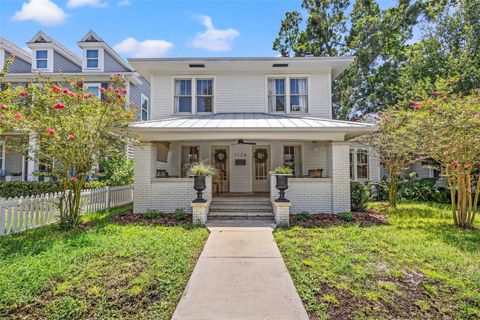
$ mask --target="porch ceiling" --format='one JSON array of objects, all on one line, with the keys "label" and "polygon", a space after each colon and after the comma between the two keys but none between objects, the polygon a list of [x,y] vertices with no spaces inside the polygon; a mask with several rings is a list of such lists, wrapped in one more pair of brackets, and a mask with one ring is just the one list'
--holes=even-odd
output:
[{"label": "porch ceiling", "polygon": [[337,141],[348,140],[372,131],[376,130],[376,126],[371,124],[344,121],[314,117],[308,115],[304,116],[271,114],[265,113],[220,113],[209,115],[175,116],[164,119],[140,122],[136,122],[129,127],[130,131],[140,136],[141,140],[152,140],[161,133],[161,138],[166,140],[167,136],[174,140],[175,136],[180,135],[182,139],[204,139],[213,140],[242,138],[276,140],[280,139],[309,140],[328,140]]}]

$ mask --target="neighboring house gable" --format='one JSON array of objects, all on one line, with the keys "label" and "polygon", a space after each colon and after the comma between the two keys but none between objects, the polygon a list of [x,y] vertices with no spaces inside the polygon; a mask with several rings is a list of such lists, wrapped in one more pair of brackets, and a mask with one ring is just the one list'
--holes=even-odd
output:
[{"label": "neighboring house gable", "polygon": [[31,71],[31,64],[32,58],[30,53],[14,44],[6,39],[0,36],[0,69],[3,69],[5,62],[12,54],[15,55],[15,59],[10,66],[8,72],[11,73],[27,73]]},{"label": "neighboring house gable", "polygon": [[54,60],[53,72],[62,73],[71,73],[80,72],[82,71],[81,66],[80,66],[76,63],[73,62],[60,53],[55,50],[54,49],[54,53],[53,62]]},{"label": "neighboring house gable", "polygon": [[[8,70],[9,73],[29,73],[31,70],[31,61],[26,61],[21,58],[17,55],[15,55],[15,58],[10,66]],[[12,54],[12,53],[5,51],[5,59],[8,59]]]},{"label": "neighboring house gable", "polygon": [[107,72],[121,72],[132,71],[128,69],[108,52],[107,50],[104,54],[104,63],[105,63],[104,67],[104,71]]}]

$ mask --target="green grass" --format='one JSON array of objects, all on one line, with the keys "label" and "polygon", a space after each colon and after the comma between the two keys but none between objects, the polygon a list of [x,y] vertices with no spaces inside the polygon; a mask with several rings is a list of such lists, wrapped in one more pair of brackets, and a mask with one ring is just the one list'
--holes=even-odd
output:
[{"label": "green grass", "polygon": [[53,225],[0,239],[0,318],[59,319],[170,319],[208,235],[207,229],[187,226],[168,227],[141,225],[119,225],[108,220],[111,215],[132,209],[127,206],[113,211],[88,214],[83,219],[84,225],[76,231],[61,232]]},{"label": "green grass", "polygon": [[309,229],[298,227],[277,230],[274,235],[298,291],[312,319],[346,318],[361,319],[381,319],[390,318],[413,319],[423,318],[438,319],[480,319],[480,230],[463,230],[454,226],[448,206],[422,203],[401,203],[397,210],[386,209],[384,204],[371,205],[388,214],[389,224],[366,227],[350,224],[330,227]]}]

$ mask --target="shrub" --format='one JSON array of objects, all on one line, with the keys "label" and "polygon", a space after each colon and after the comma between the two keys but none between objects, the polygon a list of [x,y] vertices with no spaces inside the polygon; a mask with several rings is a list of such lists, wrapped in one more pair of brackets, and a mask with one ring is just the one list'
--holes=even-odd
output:
[{"label": "shrub", "polygon": [[102,181],[89,181],[84,184],[84,189],[92,189],[103,188],[107,186],[107,183]]},{"label": "shrub", "polygon": [[311,215],[308,211],[303,211],[295,215],[295,216],[298,221],[305,221],[309,219]]},{"label": "shrub", "polygon": [[7,198],[24,197],[36,195],[59,192],[60,188],[58,184],[54,182],[48,182],[26,181],[17,181],[13,182],[0,182],[0,198]]},{"label": "shrub", "polygon": [[355,219],[355,218],[352,212],[344,212],[346,213],[342,213],[337,216],[342,220],[347,222],[354,221]]},{"label": "shrub", "polygon": [[100,163],[101,172],[97,176],[99,181],[101,181],[110,186],[117,186],[133,184],[134,165],[132,160],[127,159],[124,155],[107,159],[103,159]]},{"label": "shrub", "polygon": [[291,167],[287,166],[285,167],[279,167],[275,168],[274,173],[277,174],[285,174],[289,175],[293,174],[293,169]]},{"label": "shrub", "polygon": [[365,211],[366,209],[367,203],[370,201],[371,197],[370,191],[370,187],[362,184],[358,182],[351,182],[351,210],[354,211]]},{"label": "shrub", "polygon": [[172,214],[172,216],[175,220],[179,221],[183,220],[187,217],[187,213],[182,209],[176,209]]},{"label": "shrub", "polygon": [[149,219],[153,219],[162,218],[164,216],[164,212],[154,209],[148,209],[145,213],[145,217],[147,217]]},{"label": "shrub", "polygon": [[429,201],[445,203],[449,202],[449,192],[444,188],[438,188],[435,186],[437,180],[434,178],[428,178],[416,179],[414,175],[410,175],[400,183],[399,188],[399,193],[402,199],[408,200],[421,201]]},{"label": "shrub", "polygon": [[386,176],[379,181],[379,182],[375,183],[371,183],[369,184],[371,193],[371,200],[376,201],[387,201],[389,197],[389,190],[388,192],[389,185]]}]

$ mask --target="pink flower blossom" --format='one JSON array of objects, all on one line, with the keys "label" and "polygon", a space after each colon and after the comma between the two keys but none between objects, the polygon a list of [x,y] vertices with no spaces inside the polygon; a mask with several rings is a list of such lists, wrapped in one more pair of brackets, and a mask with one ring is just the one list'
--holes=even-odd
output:
[{"label": "pink flower blossom", "polygon": [[456,161],[453,161],[451,164],[451,165],[453,168],[457,168],[458,165]]},{"label": "pink flower blossom", "polygon": [[51,135],[55,135],[56,133],[55,129],[52,128],[48,128],[47,131],[48,134]]},{"label": "pink flower blossom", "polygon": [[91,98],[93,95],[90,91],[89,93],[84,95],[84,98],[87,99]]},{"label": "pink flower blossom", "polygon": [[120,92],[121,91],[117,88],[113,91],[115,91],[115,93],[119,94]]},{"label": "pink flower blossom", "polygon": [[68,135],[67,139],[71,141],[75,140],[75,136],[73,135]]},{"label": "pink flower blossom", "polygon": [[14,115],[15,119],[20,120],[24,119],[23,118],[22,114],[18,113]]},{"label": "pink flower blossom", "polygon": [[0,104],[0,110],[6,110],[8,107],[6,105],[2,104]]},{"label": "pink flower blossom", "polygon": [[472,167],[472,163],[466,163],[465,165],[464,163],[464,168],[467,169],[473,168]]},{"label": "pink flower blossom", "polygon": [[121,99],[123,97],[119,94],[117,94],[117,99]]},{"label": "pink flower blossom", "polygon": [[77,180],[76,176],[72,176],[71,179],[71,181],[76,182],[74,181],[78,181]]},{"label": "pink flower blossom", "polygon": [[24,90],[20,92],[20,96],[27,96],[28,95],[28,91],[26,90]]},{"label": "pink flower blossom", "polygon": [[52,107],[55,109],[62,109],[64,108],[64,104],[63,104],[59,102],[57,103]]},{"label": "pink flower blossom", "polygon": [[420,108],[420,103],[419,101],[415,101],[414,100],[413,105],[414,110],[419,110]]},{"label": "pink flower blossom", "polygon": [[62,92],[65,94],[68,94],[69,92],[70,91],[66,88],[64,88]]},{"label": "pink flower blossom", "polygon": [[61,88],[58,86],[54,85],[51,89],[53,90],[51,91],[57,92],[61,92]]},{"label": "pink flower blossom", "polygon": [[102,87],[101,89],[100,87],[100,92],[103,93],[107,92],[106,91],[106,89]]},{"label": "pink flower blossom", "polygon": [[125,96],[127,94],[127,90],[125,89],[123,89],[122,92]]},{"label": "pink flower blossom", "polygon": [[72,97],[76,96],[75,95],[75,93],[71,91],[69,91],[68,95]]},{"label": "pink flower blossom", "polygon": [[440,95],[442,93],[438,90],[434,90],[436,91],[433,91],[433,95],[436,96]]}]

